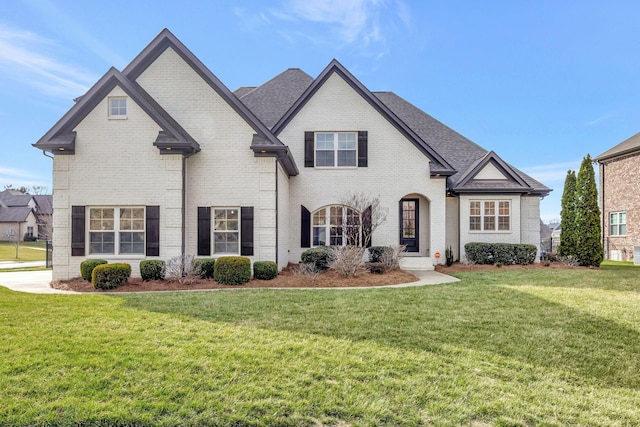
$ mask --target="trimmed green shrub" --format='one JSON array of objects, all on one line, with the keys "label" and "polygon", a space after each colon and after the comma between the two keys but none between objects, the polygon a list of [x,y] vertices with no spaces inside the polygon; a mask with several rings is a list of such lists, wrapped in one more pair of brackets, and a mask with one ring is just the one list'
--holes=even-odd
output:
[{"label": "trimmed green shrub", "polygon": [[253,265],[253,274],[255,279],[262,280],[270,280],[275,279],[278,275],[278,268],[277,264],[273,261],[255,261]]},{"label": "trimmed green shrub", "polygon": [[213,258],[196,258],[193,262],[195,268],[200,271],[200,277],[206,279],[210,279],[214,278],[215,262],[216,260]]},{"label": "trimmed green shrub", "polygon": [[124,263],[115,263],[111,264],[102,264],[95,267],[92,273],[92,282],[95,289],[113,289],[118,287],[125,283],[131,274],[131,268],[130,264]]},{"label": "trimmed green shrub", "polygon": [[527,244],[486,243],[474,242],[465,244],[465,251],[468,261],[477,264],[497,264],[506,265],[517,264],[521,265],[532,264],[535,260],[537,249],[535,245]]},{"label": "trimmed green shrub", "polygon": [[240,256],[224,256],[216,259],[214,269],[214,277],[216,281],[222,284],[233,285],[243,284],[249,281],[251,277],[251,263],[249,258]]},{"label": "trimmed green shrub", "polygon": [[322,246],[319,247],[311,248],[304,251],[301,255],[301,262],[305,264],[309,263],[314,265],[318,270],[325,270],[329,268],[329,264],[331,260],[332,256],[332,251],[330,247]]},{"label": "trimmed green shrub", "polygon": [[364,265],[366,266],[370,273],[375,274],[382,274],[386,273],[387,269],[386,264],[382,262],[369,262]]},{"label": "trimmed green shrub", "polygon": [[166,268],[165,261],[161,260],[144,260],[140,262],[140,271],[143,281],[152,280],[162,280],[165,278],[165,274]]},{"label": "trimmed green shrub", "polygon": [[447,267],[451,266],[454,262],[454,256],[453,251],[451,245],[445,250],[446,265]]},{"label": "trimmed green shrub", "polygon": [[106,264],[109,262],[103,259],[87,259],[80,264],[80,269],[82,278],[87,281],[92,281],[92,273],[95,267],[99,265]]}]

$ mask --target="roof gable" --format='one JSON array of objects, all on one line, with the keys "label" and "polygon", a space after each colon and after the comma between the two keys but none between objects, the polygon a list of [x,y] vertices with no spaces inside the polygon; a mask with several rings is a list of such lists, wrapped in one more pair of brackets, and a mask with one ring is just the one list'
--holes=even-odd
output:
[{"label": "roof gable", "polygon": [[447,176],[454,174],[456,171],[445,159],[417,135],[414,130],[409,127],[401,120],[382,102],[360,82],[343,66],[337,60],[333,59],[329,64],[311,84],[306,89],[296,101],[272,128],[273,134],[278,135],[301,110],[316,93],[328,79],[332,74],[337,74],[352,88],[411,142],[425,155],[431,160],[431,174]]},{"label": "roof gable", "polygon": [[253,139],[251,147],[258,156],[274,156],[278,158],[289,175],[298,175],[298,170],[294,160],[288,149],[255,115],[250,109],[246,106],[181,42],[166,28],[158,34],[150,44],[146,46],[122,72],[131,80],[136,80],[167,48],[171,47],[192,69],[252,127],[257,134]]},{"label": "roof gable", "polygon": [[523,178],[509,165],[505,162],[493,151],[489,151],[486,155],[479,159],[466,171],[462,175],[459,179],[453,190],[457,192],[530,192],[534,189],[525,182]]},{"label": "roof gable", "polygon": [[161,154],[170,153],[180,153],[186,155],[194,154],[200,149],[198,143],[140,86],[126,78],[124,74],[112,67],[86,94],[82,96],[70,110],[37,142],[33,146],[40,149],[58,154],[75,154],[75,127],[116,87],[120,88],[162,128],[154,144],[160,149]]}]

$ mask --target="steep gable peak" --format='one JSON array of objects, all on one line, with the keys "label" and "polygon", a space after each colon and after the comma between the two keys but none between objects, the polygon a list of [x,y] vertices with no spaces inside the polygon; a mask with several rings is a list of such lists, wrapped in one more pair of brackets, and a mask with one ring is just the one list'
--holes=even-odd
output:
[{"label": "steep gable peak", "polygon": [[533,189],[510,165],[505,162],[493,151],[489,151],[470,166],[462,175],[455,186],[454,190],[458,192],[480,192],[489,189],[494,191],[511,192],[520,192],[527,193],[532,191]]}]

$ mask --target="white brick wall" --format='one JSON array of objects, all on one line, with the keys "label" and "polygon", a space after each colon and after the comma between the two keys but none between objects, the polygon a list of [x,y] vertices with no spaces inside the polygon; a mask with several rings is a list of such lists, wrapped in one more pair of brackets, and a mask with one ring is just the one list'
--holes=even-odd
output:
[{"label": "white brick wall", "polygon": [[[382,205],[389,211],[387,220],[373,235],[373,245],[399,244],[399,201],[409,194],[420,194],[429,200],[429,222],[424,229],[429,231],[430,241],[428,247],[431,253],[438,251],[444,254],[445,244],[445,179],[430,179],[429,160],[403,136],[340,77],[334,73],[282,132],[278,137],[290,148],[301,174],[290,179],[290,214],[289,230],[290,262],[299,262],[302,249],[300,245],[300,204],[312,212],[324,206],[339,203],[342,197],[349,192],[365,192],[374,197],[379,197]],[[361,168],[328,170],[304,167],[304,131],[355,131],[368,130],[368,168]]]},{"label": "white brick wall", "polygon": [[250,147],[255,131],[241,118],[225,100],[221,97],[171,49],[167,49],[136,81],[199,142],[201,151],[186,160],[186,254],[197,254],[197,210],[199,206],[231,207],[254,206],[254,260],[276,260],[276,162],[274,158],[256,158]]},{"label": "white brick wall", "polygon": [[[129,98],[127,105],[127,120],[108,119],[108,103],[106,97],[75,129],[77,133],[75,156],[55,156],[53,164],[54,176],[53,182],[54,224],[53,228],[54,264],[53,279],[66,279],[80,275],[79,264],[90,255],[70,257],[71,220],[71,206],[136,206],[157,205],[161,207],[160,216],[161,258],[167,258],[180,253],[180,241],[172,230],[180,229],[179,216],[171,215],[171,210],[181,209],[181,188],[180,155],[161,155],[153,143],[160,129],[156,123]],[[132,274],[139,275],[139,261],[145,257],[117,256],[99,256],[114,262],[129,262],[132,267]],[[108,96],[127,96],[120,88],[115,88]]]}]

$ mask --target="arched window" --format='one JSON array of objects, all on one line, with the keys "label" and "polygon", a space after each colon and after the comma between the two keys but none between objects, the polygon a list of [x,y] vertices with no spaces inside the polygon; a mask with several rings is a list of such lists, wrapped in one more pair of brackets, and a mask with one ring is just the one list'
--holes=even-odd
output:
[{"label": "arched window", "polygon": [[314,212],[312,218],[312,238],[313,246],[330,246],[359,245],[361,240],[361,219],[358,211],[349,207],[341,205],[330,205],[322,208]]}]

